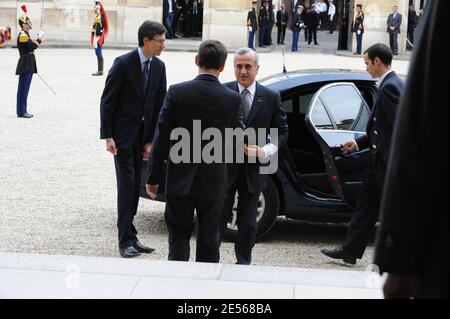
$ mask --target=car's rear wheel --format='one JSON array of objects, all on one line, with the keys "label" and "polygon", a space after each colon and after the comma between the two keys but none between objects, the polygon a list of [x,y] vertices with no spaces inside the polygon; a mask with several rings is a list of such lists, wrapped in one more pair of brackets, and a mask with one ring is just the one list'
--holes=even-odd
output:
[{"label": "car's rear wheel", "polygon": [[[268,178],[268,184],[265,190],[260,194],[258,202],[257,215],[256,217],[257,221],[257,238],[260,238],[270,230],[274,223],[278,215],[280,206],[279,195],[275,184],[271,178]],[[233,241],[236,239],[238,231],[237,222],[237,201],[238,197],[236,192],[235,201],[232,211],[232,216],[231,216],[224,233],[224,237],[229,240]]]}]

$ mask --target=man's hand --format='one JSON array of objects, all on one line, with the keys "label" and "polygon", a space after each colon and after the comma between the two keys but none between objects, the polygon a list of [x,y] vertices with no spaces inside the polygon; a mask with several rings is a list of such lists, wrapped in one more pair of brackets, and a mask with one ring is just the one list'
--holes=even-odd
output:
[{"label": "man's hand", "polygon": [[357,145],[355,141],[349,141],[344,144],[341,145],[341,151],[346,153],[355,151],[357,149]]},{"label": "man's hand", "polygon": [[149,196],[152,200],[155,200],[157,195],[159,185],[154,185],[146,184],[145,187],[146,187],[146,191]]},{"label": "man's hand", "polygon": [[148,158],[150,155],[152,147],[152,143],[146,143],[144,146],[143,151],[142,153],[143,157]]},{"label": "man's hand", "polygon": [[245,144],[244,147],[244,154],[248,156],[249,157],[254,157],[265,158],[265,153],[263,149],[257,145],[249,145]]},{"label": "man's hand", "polygon": [[42,39],[44,35],[44,31],[42,30],[41,29],[38,33],[38,38],[42,40]]},{"label": "man's hand", "polygon": [[409,299],[417,297],[417,280],[415,277],[403,276],[388,274],[388,276],[383,287],[383,291],[385,299]]},{"label": "man's hand", "polygon": [[114,141],[113,138],[110,138],[106,139],[106,150],[112,154],[117,156],[118,150]]}]

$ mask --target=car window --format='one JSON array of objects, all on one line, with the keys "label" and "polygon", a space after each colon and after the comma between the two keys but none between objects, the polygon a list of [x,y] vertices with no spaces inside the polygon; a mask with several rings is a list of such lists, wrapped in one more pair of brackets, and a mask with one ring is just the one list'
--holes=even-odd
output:
[{"label": "car window", "polygon": [[317,128],[315,129],[334,129],[332,122],[325,108],[320,99],[316,99],[316,101],[314,105],[313,106],[311,114],[311,120],[312,124]]},{"label": "car window", "polygon": [[311,92],[313,93],[306,94],[299,96],[300,109],[300,113],[302,114],[306,114],[307,112],[312,99],[315,93],[316,92]]},{"label": "car window", "polygon": [[292,99],[288,99],[288,100],[282,102],[282,106],[283,110],[287,113],[293,113],[293,101]]},{"label": "car window", "polygon": [[320,98],[327,107],[335,123],[338,130],[353,130],[353,126],[358,126],[357,123],[367,123],[368,110],[364,106],[364,101],[358,93],[354,86],[346,85],[339,85],[328,88],[320,94]]}]

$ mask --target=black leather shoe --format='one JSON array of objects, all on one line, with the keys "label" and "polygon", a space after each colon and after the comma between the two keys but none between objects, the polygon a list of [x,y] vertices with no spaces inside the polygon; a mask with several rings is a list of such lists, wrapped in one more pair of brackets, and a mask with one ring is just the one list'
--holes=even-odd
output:
[{"label": "black leather shoe", "polygon": [[332,258],[333,259],[342,259],[345,263],[353,265],[357,264],[356,263],[356,257],[352,257],[345,254],[342,248],[338,248],[336,249],[331,250],[325,249],[321,249],[321,253],[328,257]]},{"label": "black leather shoe", "polygon": [[120,253],[121,256],[125,258],[130,258],[139,256],[141,254],[132,246],[126,246],[128,247],[121,248],[119,249]]},{"label": "black leather shoe", "polygon": [[101,71],[97,71],[97,72],[92,74],[92,76],[102,76],[103,74],[103,72]]},{"label": "black leather shoe", "polygon": [[26,118],[32,118],[33,116],[33,114],[28,113],[24,113],[26,114],[20,115],[17,117]]},{"label": "black leather shoe", "polygon": [[156,249],[142,245],[139,241],[135,241],[137,242],[134,242],[133,247],[140,253],[150,253],[154,251]]}]

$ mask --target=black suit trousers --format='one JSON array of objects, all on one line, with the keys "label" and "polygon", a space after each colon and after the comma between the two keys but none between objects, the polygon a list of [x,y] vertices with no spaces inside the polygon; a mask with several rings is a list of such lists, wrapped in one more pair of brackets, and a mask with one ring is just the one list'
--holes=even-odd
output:
[{"label": "black suit trousers", "polygon": [[249,265],[251,262],[251,258],[252,250],[255,244],[257,235],[257,210],[259,197],[260,193],[249,193],[246,172],[244,167],[242,167],[236,180],[229,188],[224,210],[223,219],[223,230],[224,230],[232,214],[236,191],[238,192],[237,219],[238,234],[235,243],[235,252],[238,264],[245,264]]},{"label": "black suit trousers", "polygon": [[128,149],[119,149],[118,154],[114,157],[117,185],[117,193],[118,217],[117,222],[119,247],[123,248],[137,241],[137,231],[133,223],[133,219],[136,214],[138,206],[140,190],[140,182],[143,158],[142,157],[142,134],[143,128],[141,127],[137,140],[134,146]]},{"label": "black suit trousers", "polygon": [[343,246],[343,250],[347,255],[361,259],[363,255],[369,240],[374,230],[375,225],[378,219],[383,184],[384,182],[385,169],[381,163],[373,163],[377,160],[372,157],[372,164],[369,168],[357,194],[356,205],[347,233]]},{"label": "black suit trousers", "polygon": [[222,217],[223,205],[224,200],[218,200],[198,199],[189,196],[167,195],[165,214],[165,219],[169,235],[169,254],[168,259],[178,261],[189,261],[190,253],[190,247],[189,242],[193,229],[194,210],[196,210],[198,227],[196,246],[196,262],[207,262],[218,263],[220,259],[220,255],[219,251],[220,245],[220,230]]},{"label": "black suit trousers", "polygon": [[277,31],[278,29],[277,36],[277,44],[284,44],[285,37],[286,31],[286,25],[280,25],[282,26],[277,26]]},{"label": "black suit trousers", "polygon": [[390,47],[393,53],[396,54],[398,53],[398,36],[399,32],[397,31],[391,31],[393,32],[389,32],[389,39]]}]

